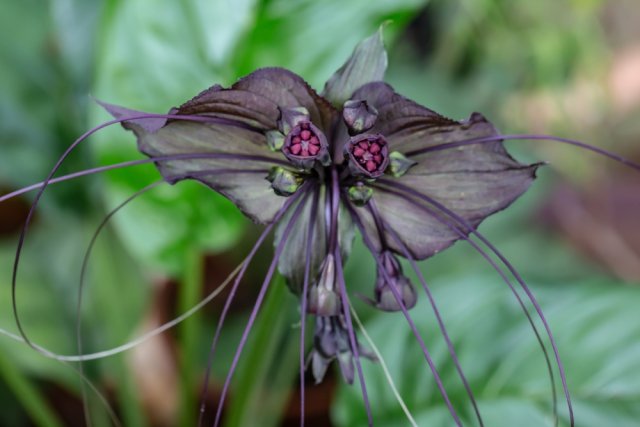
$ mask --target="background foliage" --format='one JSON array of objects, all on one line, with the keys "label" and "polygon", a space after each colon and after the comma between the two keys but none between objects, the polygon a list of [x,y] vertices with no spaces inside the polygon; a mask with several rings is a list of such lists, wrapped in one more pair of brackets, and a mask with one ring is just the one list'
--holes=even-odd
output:
[{"label": "background foliage", "polygon": [[[640,36],[635,29],[640,9],[634,0],[511,1],[503,0],[382,0],[378,1],[198,0],[25,0],[1,2],[0,12],[0,187],[6,191],[41,180],[67,144],[89,127],[107,118],[87,95],[135,109],[162,113],[215,83],[227,84],[261,66],[284,66],[300,74],[318,89],[349,54],[356,43],[390,19],[385,34],[390,53],[389,82],[404,94],[448,116],[462,118],[477,110],[492,118],[504,132],[541,131],[576,137],[639,158]],[[530,192],[509,210],[490,219],[482,228],[532,283],[559,339],[580,426],[637,426],[640,415],[640,325],[637,314],[640,290],[631,284],[640,278],[639,179],[598,158],[553,144],[512,142],[511,148],[524,160],[551,160]],[[117,215],[93,254],[82,316],[86,352],[113,347],[186,310],[223,279],[246,252],[257,231],[227,200],[196,184],[159,187]],[[460,244],[423,264],[489,426],[551,425],[550,398],[543,360],[534,339],[508,290],[472,250]],[[59,353],[75,353],[75,307],[81,259],[93,231],[108,210],[159,176],[152,166],[141,166],[56,186],[48,191],[29,237],[19,279],[19,311],[33,340]],[[166,336],[126,354],[85,364],[87,375],[103,389],[126,426],[193,425],[208,346],[221,305],[219,301]],[[228,426],[267,425],[296,425],[297,302],[277,281],[241,365],[225,420]],[[7,426],[82,425],[79,382],[70,368],[42,357],[21,344],[0,335],[0,424]],[[357,305],[419,425],[451,425],[418,349],[402,319]],[[318,404],[308,406],[310,423],[357,426],[366,424],[358,389],[330,379],[326,385],[309,390]],[[0,328],[16,332],[10,302],[10,270],[18,231],[29,197],[0,205]],[[66,163],[63,172],[138,158],[131,135],[113,127],[89,141]],[[223,337],[224,348],[214,368],[212,406],[269,254],[267,248],[243,285],[243,295]],[[436,356],[453,399],[467,418],[470,410],[425,301],[413,311]],[[408,425],[375,363],[364,365],[379,426]],[[350,289],[370,294],[375,271],[367,254],[357,247],[346,268]],[[94,425],[109,425],[103,406],[90,397]]]}]

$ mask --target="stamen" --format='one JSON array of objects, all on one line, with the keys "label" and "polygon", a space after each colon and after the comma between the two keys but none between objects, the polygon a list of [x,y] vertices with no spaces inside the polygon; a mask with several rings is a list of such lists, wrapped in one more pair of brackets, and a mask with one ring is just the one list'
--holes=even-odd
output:
[{"label": "stamen", "polygon": [[282,150],[283,154],[293,163],[297,166],[304,169],[308,169],[312,168],[316,160],[327,167],[330,162],[328,154],[328,143],[322,131],[307,120],[303,120],[296,124],[287,135]]},{"label": "stamen", "polygon": [[349,160],[349,169],[354,176],[364,176],[370,178],[375,178],[381,176],[387,168],[389,161],[388,145],[384,137],[381,135],[362,134],[351,138],[345,146],[345,155]]}]

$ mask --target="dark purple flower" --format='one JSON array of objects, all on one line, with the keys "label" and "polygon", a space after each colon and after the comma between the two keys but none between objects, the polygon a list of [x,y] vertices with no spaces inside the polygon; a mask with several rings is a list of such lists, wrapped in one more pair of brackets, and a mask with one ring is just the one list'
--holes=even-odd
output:
[{"label": "dark purple flower", "polygon": [[[448,119],[397,94],[389,85],[381,82],[387,64],[379,33],[361,43],[346,64],[330,79],[321,95],[315,92],[302,78],[284,69],[270,68],[255,71],[227,89],[215,85],[169,113],[174,116],[161,123],[138,119],[124,120],[124,126],[137,134],[139,150],[154,159],[179,155],[206,155],[202,158],[172,159],[156,163],[164,178],[173,183],[185,179],[196,179],[228,197],[253,221],[268,224],[278,222],[276,233],[276,255],[274,260],[292,288],[302,299],[304,311],[316,316],[316,332],[311,356],[316,380],[320,381],[330,359],[337,358],[347,381],[353,380],[352,359],[358,369],[361,351],[351,324],[342,267],[350,251],[355,226],[359,226],[378,263],[378,276],[374,289],[374,306],[386,311],[406,312],[416,304],[416,290],[402,272],[397,255],[418,260],[428,258],[469,233],[459,234],[442,220],[443,214],[426,215],[422,202],[404,188],[425,194],[449,208],[474,229],[485,217],[508,206],[530,186],[538,165],[522,165],[509,156],[500,141],[423,154],[411,154],[418,150],[458,141],[498,136],[497,130],[477,112],[464,122]],[[136,114],[113,106],[105,106],[116,118]],[[182,116],[201,120],[179,120]],[[232,173],[218,174],[221,169]]]},{"label": "dark purple flower", "polygon": [[[399,258],[406,259],[433,307],[448,348],[481,425],[480,412],[427,285],[415,262],[430,257],[461,239],[469,242],[502,276],[522,306],[538,338],[538,330],[502,267],[470,235],[474,235],[515,276],[540,316],[552,346],[570,413],[571,403],[558,351],[540,307],[515,269],[476,228],[486,217],[505,208],[525,192],[532,182],[539,164],[521,164],[510,156],[501,142],[506,139],[551,139],[595,151],[640,170],[638,164],[576,141],[545,136],[500,135],[493,125],[478,112],[461,121],[449,119],[398,94],[383,79],[387,61],[380,33],[361,42],[346,63],[331,77],[320,95],[299,76],[282,68],[266,68],[255,71],[226,89],[216,84],[165,115],[144,113],[101,103],[116,119],[91,130],[68,149],[45,182],[33,188],[40,188],[34,207],[47,184],[85,174],[145,162],[140,160],[54,179],[53,175],[68,153],[89,134],[117,121],[136,134],[138,149],[156,164],[165,181],[174,184],[187,179],[196,180],[229,198],[247,217],[266,227],[236,278],[218,324],[211,352],[213,357],[224,320],[248,263],[270,232],[275,229],[275,253],[235,355],[221,396],[223,401],[237,363],[276,268],[286,278],[292,291],[301,298],[301,370],[305,363],[306,314],[315,315],[315,332],[310,357],[314,379],[321,381],[331,360],[337,359],[345,380],[351,383],[357,373],[372,424],[359,357],[369,355],[358,342],[350,317],[350,305],[343,270],[357,228],[376,262],[377,274],[371,304],[384,311],[401,311],[418,342],[455,424],[462,424],[408,310],[416,305],[417,290],[404,274]],[[540,342],[551,373],[551,364],[545,345]],[[15,309],[16,262],[13,283]],[[29,343],[18,320],[19,331]],[[18,246],[18,257],[25,233]],[[5,200],[18,192],[0,198]]]}]

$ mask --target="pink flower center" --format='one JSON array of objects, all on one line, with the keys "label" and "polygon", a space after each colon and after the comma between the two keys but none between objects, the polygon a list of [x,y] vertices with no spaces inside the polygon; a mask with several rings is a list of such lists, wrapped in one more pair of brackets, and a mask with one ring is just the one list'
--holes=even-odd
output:
[{"label": "pink flower center", "polygon": [[382,148],[385,146],[386,142],[380,138],[376,137],[372,137],[358,141],[351,148],[354,159],[369,173],[379,170],[383,164],[385,159]]},{"label": "pink flower center", "polygon": [[320,140],[313,130],[308,122],[302,122],[291,131],[291,141],[288,149],[291,154],[301,157],[313,157],[317,155],[321,148]]}]

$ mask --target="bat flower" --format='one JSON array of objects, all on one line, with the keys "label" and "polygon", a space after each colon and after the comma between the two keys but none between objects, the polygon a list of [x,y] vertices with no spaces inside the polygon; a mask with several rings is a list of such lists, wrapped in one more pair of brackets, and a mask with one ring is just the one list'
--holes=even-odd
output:
[{"label": "bat flower", "polygon": [[[68,148],[45,181],[0,197],[0,202],[31,190],[39,189],[18,244],[12,282],[12,293],[17,325],[24,340],[37,351],[44,351],[27,338],[16,312],[16,276],[25,233],[41,194],[49,184],[115,168],[153,162],[168,184],[194,179],[227,197],[249,218],[265,228],[236,274],[216,329],[209,360],[211,366],[222,327],[248,265],[269,234],[274,231],[275,253],[237,348],[221,394],[215,425],[219,424],[224,399],[241,354],[276,270],[287,279],[288,287],[299,297],[301,314],[300,342],[301,404],[304,412],[304,367],[309,363],[316,382],[321,382],[331,362],[336,360],[347,383],[358,377],[369,419],[373,425],[360,358],[376,359],[359,342],[353,327],[349,288],[343,272],[357,230],[376,263],[377,275],[369,296],[360,296],[377,310],[402,312],[420,347],[455,424],[462,425],[425,344],[409,313],[418,299],[416,287],[404,273],[401,260],[409,264],[431,304],[452,359],[481,426],[482,420],[473,393],[464,375],[431,293],[416,263],[464,239],[498,271],[521,305],[540,343],[550,374],[555,409],[553,370],[546,347],[529,312],[499,262],[512,274],[532,303],[549,337],[573,426],[573,411],[559,352],[541,309],[518,272],[476,228],[487,216],[504,209],[528,189],[540,164],[524,165],[513,159],[503,147],[503,140],[552,140],[589,150],[640,170],[639,165],[610,152],[577,141],[544,135],[501,135],[479,112],[462,121],[451,120],[400,95],[383,81],[387,60],[380,32],[362,41],[342,67],[328,81],[320,94],[299,76],[283,68],[263,68],[243,77],[230,87],[213,86],[166,114],[143,113],[104,103],[100,104],[116,118],[87,132]],[[76,146],[94,132],[118,122],[136,135],[138,147],[148,158],[52,178],[63,161]],[[306,347],[306,319],[315,316],[314,335],[310,351]],[[200,425],[205,411],[203,402],[200,413]],[[126,200],[118,209],[136,197],[140,192]]]},{"label": "bat flower", "polygon": [[[403,273],[399,259],[424,260],[469,234],[468,228],[461,232],[447,223],[447,210],[453,211],[473,229],[486,217],[507,207],[530,186],[538,165],[524,165],[511,158],[498,138],[493,142],[424,153],[419,150],[458,141],[498,136],[496,129],[478,112],[465,121],[451,120],[396,93],[392,87],[382,81],[388,60],[379,33],[361,42],[346,63],[329,79],[320,95],[295,73],[281,68],[258,69],[229,87],[213,86],[161,118],[106,104],[102,105],[136,135],[139,150],[154,161],[165,180],[173,184],[186,179],[197,180],[227,197],[251,220],[275,228],[276,249],[273,261],[293,292],[300,297],[303,315],[315,315],[316,328],[310,357],[316,382],[321,381],[331,360],[338,360],[346,382],[354,379],[353,362],[368,353],[361,348],[353,329],[343,268],[358,228],[377,263],[378,274],[368,301],[380,310],[406,312],[416,304],[417,290]],[[268,284],[266,279],[253,314],[258,310]],[[434,200],[430,208],[418,195]],[[253,315],[246,331],[252,327]]]}]

